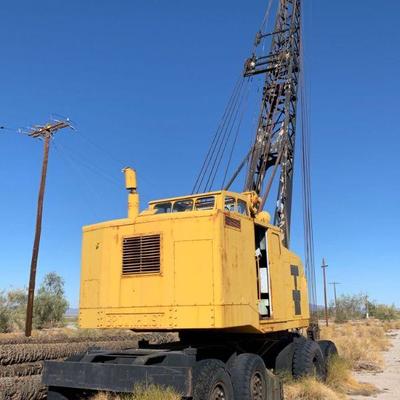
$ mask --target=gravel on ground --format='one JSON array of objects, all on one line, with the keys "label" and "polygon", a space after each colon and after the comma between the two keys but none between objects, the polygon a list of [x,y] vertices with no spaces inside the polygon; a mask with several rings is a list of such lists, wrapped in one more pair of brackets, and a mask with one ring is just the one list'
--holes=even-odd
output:
[{"label": "gravel on ground", "polygon": [[389,331],[388,335],[391,340],[392,346],[384,355],[385,366],[382,372],[373,373],[363,372],[355,373],[355,377],[361,382],[369,383],[375,385],[381,392],[371,397],[359,396],[352,396],[351,400],[365,400],[369,399],[384,400],[400,400],[400,330]]}]

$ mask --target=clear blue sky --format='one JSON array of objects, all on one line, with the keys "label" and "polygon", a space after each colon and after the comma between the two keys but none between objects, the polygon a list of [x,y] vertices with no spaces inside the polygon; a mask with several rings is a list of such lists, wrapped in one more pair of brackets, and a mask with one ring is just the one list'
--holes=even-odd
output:
[{"label": "clear blue sky", "polygon": [[[243,65],[266,6],[267,0],[220,0],[216,1],[160,0],[107,1],[103,0],[35,1],[2,2],[1,15],[0,125],[18,128],[46,121],[51,113],[66,115],[76,121],[78,132],[64,131],[58,134],[51,150],[41,249],[39,258],[38,281],[47,272],[56,270],[65,278],[67,294],[72,306],[78,306],[81,225],[126,215],[126,199],[121,168],[128,164],[138,169],[142,207],[151,199],[190,192],[197,172],[232,87]],[[309,0],[305,7],[307,27],[307,64],[312,93],[312,172],[315,245],[319,285],[321,281],[319,264],[323,255],[327,258],[329,279],[341,282],[339,293],[365,292],[378,301],[400,305],[399,286],[400,275],[399,238],[400,171],[399,164],[400,131],[398,126],[400,81],[398,77],[400,54],[398,23],[400,3],[394,0],[377,1]],[[27,284],[32,244],[42,149],[41,142],[23,136],[7,132],[0,135],[0,222],[0,288],[21,287]],[[302,254],[302,232],[300,192],[296,185],[293,228],[293,248]]]}]

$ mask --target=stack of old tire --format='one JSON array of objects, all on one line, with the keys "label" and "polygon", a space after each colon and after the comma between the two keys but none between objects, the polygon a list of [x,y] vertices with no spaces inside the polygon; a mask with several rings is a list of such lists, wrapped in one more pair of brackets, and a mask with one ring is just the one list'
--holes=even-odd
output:
[{"label": "stack of old tire", "polygon": [[41,383],[41,374],[44,360],[51,360],[64,359],[73,355],[84,352],[90,348],[97,347],[114,350],[137,347],[139,337],[129,331],[114,333],[102,333],[92,332],[81,335],[72,335],[64,333],[48,334],[42,334],[28,338],[21,335],[0,335],[0,400],[33,400],[45,398],[45,389]]}]

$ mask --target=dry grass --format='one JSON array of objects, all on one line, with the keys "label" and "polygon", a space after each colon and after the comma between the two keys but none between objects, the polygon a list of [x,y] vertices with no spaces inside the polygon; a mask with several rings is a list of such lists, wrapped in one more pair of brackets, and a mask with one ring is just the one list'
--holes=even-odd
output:
[{"label": "dry grass", "polygon": [[376,394],[377,390],[373,385],[357,382],[352,376],[347,362],[343,359],[339,357],[335,357],[330,360],[329,370],[326,382],[322,383],[313,377],[306,377],[297,381],[289,380],[284,384],[285,400],[343,400],[348,398],[347,395],[361,395],[368,396]]},{"label": "dry grass", "polygon": [[323,327],[321,333],[322,338],[334,341],[339,351],[340,356],[346,361],[351,369],[356,370],[380,371],[383,367],[383,362],[382,351],[388,350],[390,346],[389,340],[386,334],[386,330],[382,322],[371,320],[369,321],[359,322],[357,321],[344,324],[332,324],[328,327]]},{"label": "dry grass", "polygon": [[332,389],[322,383],[311,377],[307,377],[300,380],[287,383],[284,387],[284,396],[285,400],[340,400],[345,398],[344,396],[334,392]]},{"label": "dry grass", "polygon": [[333,357],[329,363],[328,374],[326,382],[326,385],[336,392],[342,395],[348,394],[369,396],[377,393],[377,388],[372,385],[356,381],[352,375],[349,364],[346,360],[340,357]]},{"label": "dry grass", "polygon": [[386,321],[381,324],[386,332],[393,330],[399,330],[400,328],[400,319],[398,320]]},{"label": "dry grass", "polygon": [[326,383],[320,382],[310,376],[297,381],[287,380],[284,385],[285,400],[337,400],[348,399],[347,395],[356,395],[371,396],[378,392],[376,387],[369,384],[357,382],[351,374],[351,370],[362,370],[380,371],[383,367],[382,351],[388,350],[390,344],[386,333],[392,329],[400,329],[400,321],[383,322],[372,320],[360,322],[351,322],[344,324],[332,324],[327,328],[322,326],[321,338],[332,340],[337,345],[340,357],[331,358]]},{"label": "dry grass", "polygon": [[140,386],[136,386],[132,394],[120,395],[116,395],[108,393],[100,393],[93,397],[92,400],[181,400],[181,396],[179,395],[171,389],[167,388],[162,388],[155,386],[150,386],[146,388]]}]

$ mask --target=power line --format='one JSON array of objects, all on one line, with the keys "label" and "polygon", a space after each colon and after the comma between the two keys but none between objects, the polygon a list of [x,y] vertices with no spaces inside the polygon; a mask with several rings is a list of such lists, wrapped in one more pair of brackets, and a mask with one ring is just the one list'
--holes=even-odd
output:
[{"label": "power line", "polygon": [[[63,149],[65,153],[70,159],[73,163],[78,164],[83,167],[102,178],[102,179],[106,180],[114,185],[120,186],[119,181],[114,177],[108,174],[105,169],[100,169],[100,167],[95,165],[88,158],[83,156],[83,154],[79,154],[75,150],[74,152],[67,146],[63,143]],[[59,150],[61,147],[59,144]]]},{"label": "power line", "polygon": [[[93,199],[101,200],[101,196],[99,195],[98,191],[94,189],[93,185],[90,179],[89,179],[84,175],[79,167],[58,144],[53,143],[54,148],[69,167],[69,171],[73,170],[75,172],[78,179],[77,181],[82,181],[83,185],[76,185],[76,188],[78,188],[82,194],[82,197],[84,197],[84,204],[89,205],[88,209],[95,221],[99,219],[99,215],[94,208],[94,204]],[[86,193],[84,189],[85,189],[91,192],[91,197]]]},{"label": "power line", "polygon": [[1,125],[0,128],[0,133],[10,133],[21,134],[22,132],[23,131],[19,128],[15,128],[7,126]]}]

